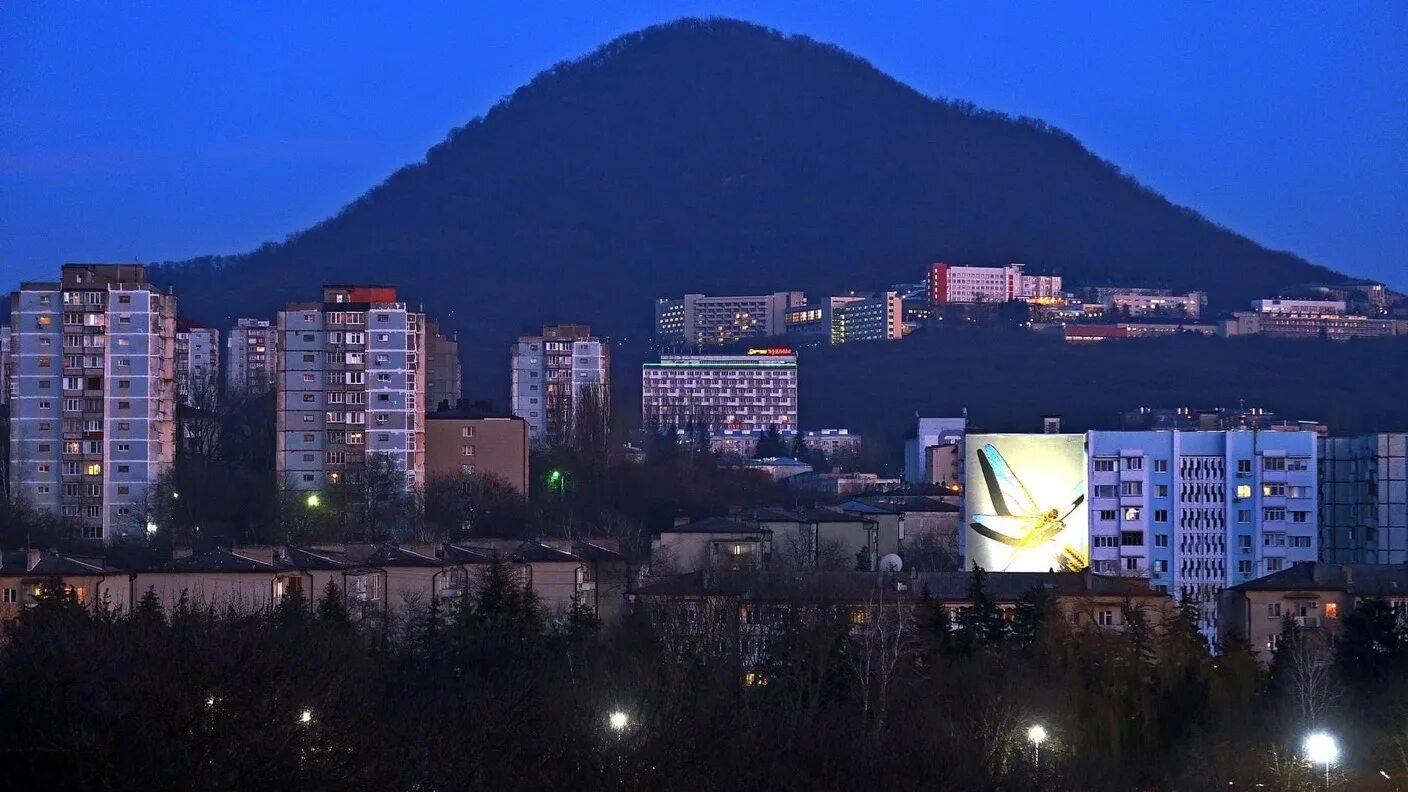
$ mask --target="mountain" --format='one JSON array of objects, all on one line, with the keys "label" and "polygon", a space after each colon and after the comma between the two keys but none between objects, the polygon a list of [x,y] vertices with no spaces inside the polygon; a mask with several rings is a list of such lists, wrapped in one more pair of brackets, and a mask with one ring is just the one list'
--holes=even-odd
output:
[{"label": "mountain", "polygon": [[1085,149],[1074,137],[1035,120],[1002,116],[964,103],[928,98],[836,47],[736,21],[689,19],[625,35],[579,60],[551,68],[338,213],[314,227],[249,253],[165,265],[156,276],[175,288],[185,315],[224,326],[235,316],[271,314],[287,301],[311,299],[321,283],[389,282],[460,334],[469,379],[504,388],[508,341],[547,322],[585,321],[616,337],[649,332],[655,298],[687,292],[750,293],[796,289],[820,293],[918,280],[930,261],[985,263],[1026,262],[1030,272],[1059,272],[1073,282],[1148,284],[1207,289],[1215,306],[1234,306],[1293,282],[1343,279],[1290,254],[1270,251],[1162,198]]}]

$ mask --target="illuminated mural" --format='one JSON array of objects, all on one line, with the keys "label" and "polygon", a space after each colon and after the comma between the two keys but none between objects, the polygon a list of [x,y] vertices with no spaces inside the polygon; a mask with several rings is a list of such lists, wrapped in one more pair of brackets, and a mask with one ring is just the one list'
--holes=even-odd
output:
[{"label": "illuminated mural", "polygon": [[1015,434],[997,435],[968,434],[967,441],[965,512],[968,520],[965,542],[968,562],[996,571],[1082,570],[1088,563],[1088,511],[1085,507],[1086,473],[1085,435],[1039,434]]}]

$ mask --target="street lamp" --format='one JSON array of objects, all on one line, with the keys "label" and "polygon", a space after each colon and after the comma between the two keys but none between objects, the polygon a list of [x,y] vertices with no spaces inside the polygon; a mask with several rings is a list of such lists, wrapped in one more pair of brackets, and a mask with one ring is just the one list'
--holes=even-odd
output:
[{"label": "street lamp", "polygon": [[1034,750],[1034,764],[1039,771],[1039,751],[1041,743],[1047,739],[1048,734],[1044,727],[1038,724],[1030,727],[1027,732],[1027,738],[1033,744]]},{"label": "street lamp", "polygon": [[608,720],[611,728],[619,733],[624,731],[629,724],[629,719],[627,714],[619,710],[610,713]]},{"label": "street lamp", "polygon": [[320,497],[317,493],[310,493],[305,500],[307,507],[312,508],[318,508],[321,502]]},{"label": "street lamp", "polygon": [[300,713],[298,719],[300,723],[305,725],[310,724],[313,718],[313,713],[311,709],[303,709]]},{"label": "street lamp", "polygon": [[1306,737],[1303,747],[1308,759],[1312,764],[1323,764],[1325,769],[1325,789],[1329,790],[1329,778],[1330,766],[1337,760],[1339,753],[1339,748],[1334,737],[1326,732],[1314,732]]},{"label": "street lamp", "polygon": [[564,492],[565,480],[564,472],[558,469],[554,469],[549,472],[548,477],[548,483],[550,488],[556,487],[560,494]]}]

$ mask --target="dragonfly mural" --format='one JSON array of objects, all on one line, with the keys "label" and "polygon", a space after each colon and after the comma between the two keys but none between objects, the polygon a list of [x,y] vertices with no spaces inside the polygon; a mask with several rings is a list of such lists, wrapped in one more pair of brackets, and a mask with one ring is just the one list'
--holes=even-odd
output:
[{"label": "dragonfly mural", "polygon": [[[1085,497],[1083,482],[1078,481],[1072,493],[1054,503],[1039,503],[993,444],[986,444],[977,452],[977,460],[995,514],[974,514],[969,527],[979,535],[1010,548],[1003,572],[1019,559],[1030,554],[1050,555],[1052,549],[1050,545],[1066,529],[1066,520],[1083,504]],[[1055,561],[1063,570],[1075,571],[1085,568],[1089,562],[1087,552],[1079,547],[1065,546],[1056,554]]]}]

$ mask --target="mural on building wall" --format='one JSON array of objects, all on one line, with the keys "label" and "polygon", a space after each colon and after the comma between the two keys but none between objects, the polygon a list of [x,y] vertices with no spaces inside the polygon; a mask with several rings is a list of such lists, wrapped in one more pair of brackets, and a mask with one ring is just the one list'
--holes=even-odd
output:
[{"label": "mural on building wall", "polygon": [[1080,570],[1088,565],[1088,514],[1085,508],[1086,472],[1084,435],[1035,434],[1031,435],[969,435],[968,442],[966,509],[969,520],[966,548],[968,559],[989,570],[1017,571]]}]

